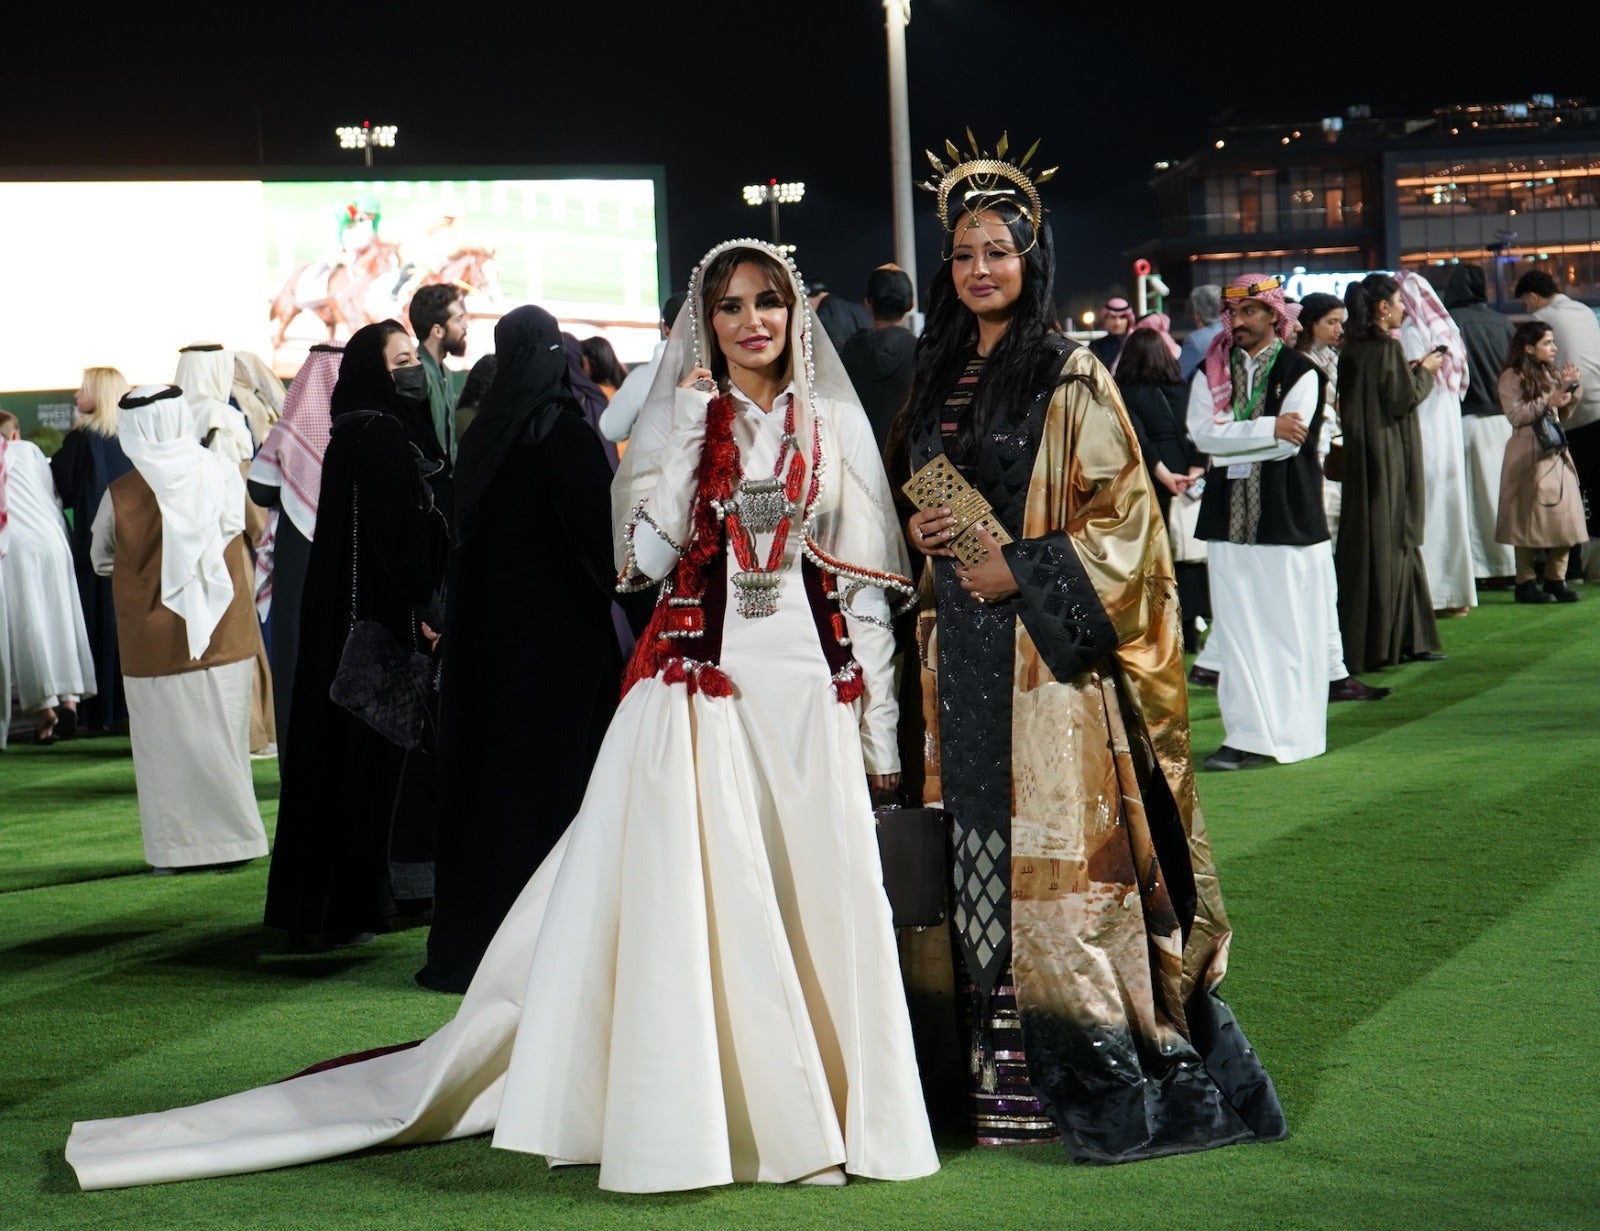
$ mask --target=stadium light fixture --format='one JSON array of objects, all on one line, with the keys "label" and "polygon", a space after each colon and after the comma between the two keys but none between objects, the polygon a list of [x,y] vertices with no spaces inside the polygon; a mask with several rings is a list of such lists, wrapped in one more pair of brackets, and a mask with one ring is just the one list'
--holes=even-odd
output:
[{"label": "stadium light fixture", "polygon": [[770,205],[773,244],[782,248],[779,220],[779,206],[787,204],[795,204],[803,199],[806,189],[804,182],[780,182],[774,178],[764,184],[746,185],[742,190],[745,203],[751,206]]},{"label": "stadium light fixture", "polygon": [[365,165],[369,167],[373,165],[372,151],[374,147],[390,149],[395,147],[398,130],[397,125],[374,125],[369,121],[364,121],[359,126],[340,126],[335,129],[341,149],[359,149],[363,151]]}]

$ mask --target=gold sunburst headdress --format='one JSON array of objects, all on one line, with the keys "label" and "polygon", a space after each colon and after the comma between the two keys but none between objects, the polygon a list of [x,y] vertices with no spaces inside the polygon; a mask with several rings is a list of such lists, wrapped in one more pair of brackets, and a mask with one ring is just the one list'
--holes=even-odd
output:
[{"label": "gold sunburst headdress", "polygon": [[[1006,159],[1010,146],[1008,134],[1003,132],[992,156],[980,148],[971,128],[966,127],[969,151],[963,151],[947,139],[945,143],[949,166],[931,150],[924,151],[936,174],[918,186],[936,195],[937,212],[942,228],[948,233],[952,231],[950,199],[958,187],[963,186],[955,215],[1002,198],[1017,206],[1038,230],[1044,212],[1037,189],[1054,177],[1059,167],[1051,167],[1030,177],[1028,167],[1040,144],[1037,139],[1018,162]],[[1026,202],[1017,199],[1019,192]]]}]

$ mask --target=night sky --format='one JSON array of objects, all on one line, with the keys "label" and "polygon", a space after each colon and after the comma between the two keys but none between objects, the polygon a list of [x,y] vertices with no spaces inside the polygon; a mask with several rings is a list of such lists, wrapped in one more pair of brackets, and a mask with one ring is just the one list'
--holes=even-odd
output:
[{"label": "night sky", "polygon": [[[377,154],[395,168],[665,164],[669,261],[679,275],[711,244],[734,235],[768,236],[767,212],[743,204],[740,186],[772,178],[806,181],[806,201],[783,212],[784,239],[796,243],[801,270],[856,298],[871,267],[893,257],[884,14],[879,0],[792,0],[785,4],[457,4],[156,6],[162,17],[129,5],[96,24],[79,5],[33,5],[9,16],[0,169],[319,168],[360,176],[360,155],[338,151],[333,126],[365,120],[400,125],[399,149]],[[927,171],[919,153],[970,126],[988,148],[1004,127],[1018,150],[1042,136],[1039,164],[1063,167],[1044,193],[1062,256],[1057,298],[1128,279],[1122,251],[1154,234],[1147,178],[1154,160],[1193,153],[1210,121],[1226,114],[1314,118],[1362,101],[1379,114],[1456,102],[1525,99],[1531,91],[1600,95],[1585,53],[1558,59],[1546,50],[1575,32],[1550,25],[1522,51],[1514,31],[1432,5],[1164,6],[1117,3],[1095,9],[1021,0],[915,0],[907,36],[915,174]],[[940,241],[928,194],[917,193],[920,273],[929,275]]]}]

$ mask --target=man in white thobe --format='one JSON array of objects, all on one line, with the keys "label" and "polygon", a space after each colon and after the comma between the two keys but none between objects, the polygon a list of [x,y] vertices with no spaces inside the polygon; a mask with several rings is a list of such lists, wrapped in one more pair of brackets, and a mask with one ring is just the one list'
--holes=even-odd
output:
[{"label": "man in white thobe", "polygon": [[1278,277],[1246,274],[1223,291],[1223,326],[1191,386],[1187,424],[1197,447],[1213,457],[1196,535],[1207,540],[1214,624],[1212,639],[1219,665],[1218,694],[1225,742],[1203,762],[1209,770],[1233,770],[1315,757],[1325,751],[1328,696],[1329,593],[1336,581],[1314,444],[1323,408],[1323,374],[1307,356],[1288,345],[1295,329]]},{"label": "man in white thobe", "polygon": [[260,632],[254,614],[252,575],[244,544],[245,491],[238,468],[200,445],[189,408],[175,385],[145,385],[122,398],[119,438],[134,469],[110,484],[92,525],[91,559],[97,572],[111,575],[146,860],[159,875],[179,868],[232,864],[267,854],[267,840],[253,792],[249,744],[253,659]]}]

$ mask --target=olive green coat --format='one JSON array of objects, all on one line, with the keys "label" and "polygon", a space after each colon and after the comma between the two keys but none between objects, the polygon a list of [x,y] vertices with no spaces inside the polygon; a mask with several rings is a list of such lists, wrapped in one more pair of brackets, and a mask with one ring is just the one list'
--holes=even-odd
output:
[{"label": "olive green coat", "polygon": [[1433,386],[1432,374],[1407,364],[1399,342],[1385,337],[1351,339],[1339,356],[1338,385],[1345,452],[1341,520],[1335,558],[1339,593],[1338,608],[1347,669],[1354,674],[1398,663],[1411,655],[1440,649],[1426,573],[1420,552],[1424,523],[1424,473],[1416,408]]}]

